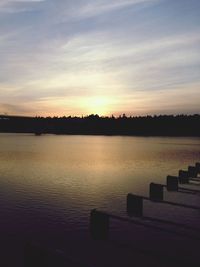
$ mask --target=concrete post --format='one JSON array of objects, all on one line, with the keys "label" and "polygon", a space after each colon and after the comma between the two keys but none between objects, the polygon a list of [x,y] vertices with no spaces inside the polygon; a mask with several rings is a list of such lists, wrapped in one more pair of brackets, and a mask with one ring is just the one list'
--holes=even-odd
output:
[{"label": "concrete post", "polygon": [[129,216],[137,216],[139,217],[143,215],[143,198],[140,196],[135,195],[131,194],[128,194],[127,197],[127,212]]},{"label": "concrete post", "polygon": [[170,191],[178,191],[178,177],[174,176],[169,176],[171,175],[167,176],[167,190]]},{"label": "concrete post", "polygon": [[179,171],[179,183],[181,184],[185,184],[189,183],[189,176],[188,171],[180,170]]},{"label": "concrete post", "polygon": [[25,247],[25,254],[24,263],[25,267],[37,267],[35,266],[42,267],[48,267],[48,255],[46,251],[35,245],[28,243],[27,243]]},{"label": "concrete post", "polygon": [[188,170],[189,177],[194,178],[196,178],[198,173],[198,172],[195,166],[190,166],[189,165]]},{"label": "concrete post", "polygon": [[90,232],[93,239],[98,240],[107,240],[109,237],[109,215],[102,212],[98,211],[95,209],[91,211],[90,218]]},{"label": "concrete post", "polygon": [[153,183],[151,183],[150,186],[150,200],[155,201],[163,201],[163,186],[159,184]]},{"label": "concrete post", "polygon": [[198,161],[195,165],[196,168],[198,173],[200,173],[200,163]]}]

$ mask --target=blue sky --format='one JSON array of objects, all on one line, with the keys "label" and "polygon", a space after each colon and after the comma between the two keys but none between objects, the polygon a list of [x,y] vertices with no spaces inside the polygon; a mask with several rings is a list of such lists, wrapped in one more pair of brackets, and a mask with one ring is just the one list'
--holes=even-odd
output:
[{"label": "blue sky", "polygon": [[200,0],[69,0],[0,0],[0,113],[27,115],[61,116],[66,115],[84,115],[95,113],[102,115],[118,115],[124,113],[128,115],[200,113]]}]

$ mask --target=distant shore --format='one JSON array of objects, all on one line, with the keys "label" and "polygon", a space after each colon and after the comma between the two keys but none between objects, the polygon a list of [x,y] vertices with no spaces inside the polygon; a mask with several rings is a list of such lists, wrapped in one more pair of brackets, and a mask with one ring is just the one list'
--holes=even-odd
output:
[{"label": "distant shore", "polygon": [[128,136],[192,136],[200,137],[200,117],[199,113],[194,115],[170,115],[150,116],[126,117],[125,115],[117,117],[101,117],[97,115],[91,115],[84,117],[32,117],[14,116],[0,115],[0,133],[32,133],[38,136],[43,134],[72,135],[87,135]]}]

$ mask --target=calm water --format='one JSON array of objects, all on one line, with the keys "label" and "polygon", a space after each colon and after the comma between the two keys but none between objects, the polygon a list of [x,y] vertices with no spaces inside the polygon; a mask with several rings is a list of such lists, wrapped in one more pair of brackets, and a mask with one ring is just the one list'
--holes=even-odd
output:
[{"label": "calm water", "polygon": [[[176,175],[179,169],[184,169],[200,160],[200,138],[166,138],[86,136],[59,136],[53,135],[37,136],[21,134],[0,134],[0,192],[2,232],[7,233],[11,236],[25,240],[29,239],[47,243],[61,249],[67,246],[67,240],[78,240],[82,236],[87,235],[90,209],[98,208],[118,214],[126,216],[125,210],[126,204],[126,195],[130,192],[142,195],[148,196],[150,182],[165,183],[167,174]],[[145,215],[171,219],[188,223],[195,223],[199,221],[199,215],[196,211],[177,209],[175,213],[173,208],[162,208],[147,202],[145,206]],[[189,202],[196,205],[200,204],[199,197],[182,194],[165,193],[165,199],[179,201],[185,203]],[[120,232],[122,228],[118,223],[112,225],[113,232]]]}]

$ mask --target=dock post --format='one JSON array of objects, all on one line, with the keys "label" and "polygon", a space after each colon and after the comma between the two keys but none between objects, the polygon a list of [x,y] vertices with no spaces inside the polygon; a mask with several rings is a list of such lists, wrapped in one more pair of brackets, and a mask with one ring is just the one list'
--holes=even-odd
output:
[{"label": "dock post", "polygon": [[94,208],[91,212],[90,217],[90,232],[93,239],[98,240],[108,240],[109,236],[109,215],[105,213],[98,211],[95,209]]},{"label": "dock post", "polygon": [[172,176],[168,175],[167,178],[167,190],[170,191],[178,191],[178,177],[174,176]]},{"label": "dock post", "polygon": [[155,201],[163,201],[163,185],[158,184],[154,183],[151,183],[150,186],[150,200]]},{"label": "dock post", "polygon": [[200,173],[200,162],[197,162],[195,165],[197,172],[198,173]]},{"label": "dock post", "polygon": [[130,216],[135,216],[139,217],[143,216],[143,198],[140,196],[139,196],[132,194],[129,193],[127,196],[127,214]]},{"label": "dock post", "polygon": [[25,244],[24,251],[24,267],[44,267],[57,266],[62,267],[67,266],[71,266],[72,262],[71,259],[67,258],[62,251],[58,250],[51,249],[46,247],[42,247],[41,245],[35,243],[31,243],[29,242]]},{"label": "dock post", "polygon": [[189,175],[188,171],[180,170],[179,171],[179,183],[182,184],[188,184],[189,182]]},{"label": "dock post", "polygon": [[46,252],[47,251],[45,251],[39,247],[30,243],[27,243],[25,246],[25,254],[24,263],[25,267],[36,267],[34,266],[43,267],[47,267],[48,265],[48,261],[47,263],[48,256]]},{"label": "dock post", "polygon": [[188,170],[189,177],[194,178],[196,178],[198,173],[197,168],[196,170],[196,166],[190,166],[189,165]]}]

